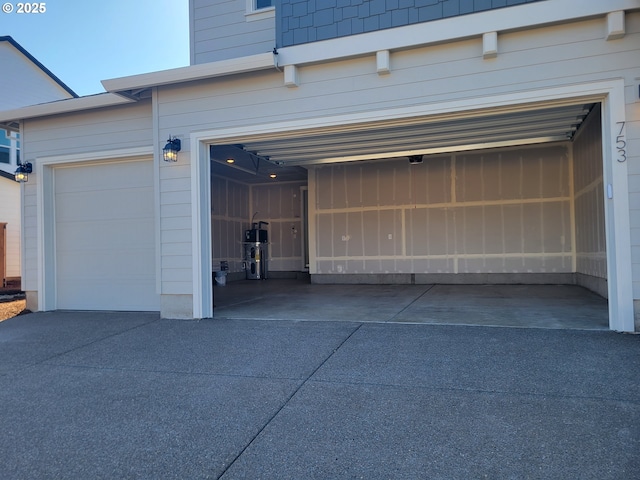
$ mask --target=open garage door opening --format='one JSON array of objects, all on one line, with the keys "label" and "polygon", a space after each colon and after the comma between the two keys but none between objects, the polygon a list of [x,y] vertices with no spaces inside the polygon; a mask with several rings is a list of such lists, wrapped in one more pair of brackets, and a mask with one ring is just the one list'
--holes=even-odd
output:
[{"label": "open garage door opening", "polygon": [[254,152],[247,151],[242,145],[214,145],[209,148],[211,167],[211,205],[212,273],[218,285],[231,281],[248,279],[253,280],[304,278],[308,276],[308,245],[305,233],[306,217],[307,169],[300,167],[279,167]]},{"label": "open garage door opening", "polygon": [[[304,272],[304,236],[310,240],[309,272],[312,284],[489,285],[578,285],[607,298],[607,258],[605,234],[601,104],[581,103],[545,109],[452,119],[436,123],[388,125],[355,132],[348,128],[297,139],[281,136],[271,139],[247,138],[245,143],[211,146],[212,272],[222,262],[229,264],[228,280],[245,279],[244,230],[259,222],[268,223],[270,272]],[[301,177],[280,183],[268,175],[280,166],[301,168]],[[304,209],[301,194],[306,188],[308,171],[309,209]],[[232,158],[237,149],[247,155],[244,161]],[[309,226],[304,228],[306,214]]]}]

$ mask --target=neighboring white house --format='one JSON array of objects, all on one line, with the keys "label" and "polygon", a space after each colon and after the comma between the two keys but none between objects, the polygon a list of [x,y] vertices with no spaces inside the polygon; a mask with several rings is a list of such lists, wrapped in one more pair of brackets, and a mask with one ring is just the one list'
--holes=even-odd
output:
[{"label": "neighboring white house", "polygon": [[[200,318],[212,316],[212,274],[226,260],[232,276],[242,274],[242,235],[252,222],[269,222],[271,272],[278,274],[308,270],[313,282],[386,283],[568,283],[582,285],[608,298],[611,330],[640,331],[640,3],[636,0],[508,0],[353,1],[323,2],[280,0],[270,7],[247,0],[190,0],[192,66],[102,81],[107,93],[0,113],[0,122],[19,122],[24,157],[35,169],[24,189],[25,288],[30,310],[87,309],[156,310],[167,318]],[[163,162],[162,147],[174,137],[182,141],[176,162]]]},{"label": "neighboring white house", "polygon": [[[64,84],[13,39],[8,36],[0,36],[0,67],[2,71],[0,78],[0,110],[12,110],[20,107],[76,97],[77,95]],[[14,173],[20,160],[19,124],[12,122],[8,122],[0,127],[0,223],[6,223],[6,270],[4,274],[8,280],[16,282],[21,277],[20,254],[21,211],[20,204],[20,186],[14,179]],[[0,288],[3,281],[0,277]]]},{"label": "neighboring white house", "polygon": [[17,134],[0,128],[0,222],[1,226],[0,231],[0,279],[0,288],[9,285],[15,285],[19,283],[20,275],[20,236],[21,226],[20,187],[14,178],[18,155],[18,143]]}]

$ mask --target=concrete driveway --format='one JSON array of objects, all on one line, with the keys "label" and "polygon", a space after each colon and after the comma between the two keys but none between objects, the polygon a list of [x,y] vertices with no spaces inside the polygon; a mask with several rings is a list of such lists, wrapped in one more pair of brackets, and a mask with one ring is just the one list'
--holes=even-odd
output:
[{"label": "concrete driveway", "polygon": [[199,321],[160,320],[157,314],[57,312],[24,315],[0,323],[0,479],[327,479],[331,478],[402,479],[549,478],[636,479],[640,468],[640,337],[605,331],[334,321],[212,319]]}]

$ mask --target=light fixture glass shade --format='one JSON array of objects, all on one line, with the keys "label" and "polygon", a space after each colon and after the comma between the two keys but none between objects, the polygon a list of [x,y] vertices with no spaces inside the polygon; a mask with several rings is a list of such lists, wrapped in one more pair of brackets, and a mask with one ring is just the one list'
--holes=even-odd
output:
[{"label": "light fixture glass shade", "polygon": [[23,164],[19,164],[14,174],[14,177],[17,182],[23,183],[28,181],[28,174],[32,172],[32,164],[27,162]]},{"label": "light fixture glass shade", "polygon": [[164,161],[169,162],[177,162],[178,157],[178,153],[181,149],[181,142],[179,139],[170,137],[167,142],[163,150],[163,157]]},{"label": "light fixture glass shade", "polygon": [[19,168],[15,173],[15,180],[22,183],[28,181],[28,175]]}]

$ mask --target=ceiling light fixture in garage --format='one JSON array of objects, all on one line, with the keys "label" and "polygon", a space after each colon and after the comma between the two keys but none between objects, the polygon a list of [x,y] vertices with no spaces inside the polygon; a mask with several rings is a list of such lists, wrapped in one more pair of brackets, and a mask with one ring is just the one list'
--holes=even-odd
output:
[{"label": "ceiling light fixture in garage", "polygon": [[243,145],[226,145],[224,146],[211,146],[212,151],[220,148],[226,154],[221,157],[218,155],[211,155],[211,160],[217,163],[224,164],[228,166],[252,175],[259,175],[261,163],[268,162],[268,157],[261,156],[256,152],[246,150]]},{"label": "ceiling light fixture in garage", "polygon": [[[275,181],[279,182],[286,181],[295,181],[306,182],[308,177],[306,169],[298,166],[288,167],[273,161],[256,151],[249,151],[241,144],[221,144],[219,145],[210,145],[211,172],[213,176],[219,176],[250,184],[256,184],[266,181]],[[273,173],[277,178],[272,177]]]}]

